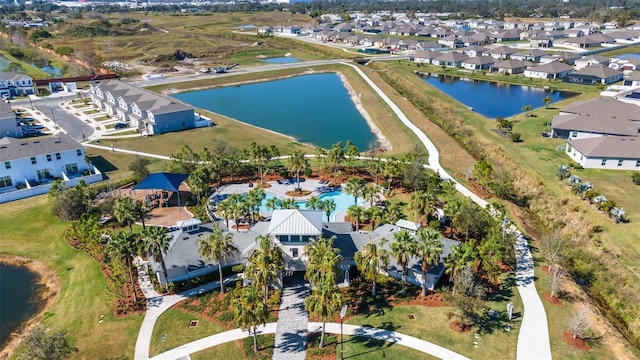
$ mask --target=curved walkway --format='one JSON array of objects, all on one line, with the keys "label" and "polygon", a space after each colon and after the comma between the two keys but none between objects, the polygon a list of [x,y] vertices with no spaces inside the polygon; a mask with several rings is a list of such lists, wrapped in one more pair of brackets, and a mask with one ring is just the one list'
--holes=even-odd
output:
[{"label": "curved walkway", "polygon": [[[515,243],[516,255],[516,284],[523,303],[523,316],[518,337],[517,354],[517,359],[552,359],[546,313],[544,307],[535,287],[534,278],[534,266],[532,256],[525,237],[519,231]],[[482,207],[486,207],[489,203],[482,199],[451,177],[439,163],[439,153],[437,149],[424,132],[411,122],[401,110],[361,69],[352,64],[344,64],[350,66],[358,73],[387,104],[394,112],[405,126],[411,130],[427,148],[429,165],[444,179],[448,179],[454,181],[456,189]]]},{"label": "curved walkway", "polygon": [[[387,330],[355,325],[343,324],[343,331],[344,335],[370,338],[393,343],[408,347],[441,359],[468,360],[466,357],[447,349],[432,343],[410,336]],[[207,337],[188,343],[155,356],[150,360],[176,360],[197,352],[232,341],[239,340],[251,336],[247,331],[243,331],[239,329],[234,329]],[[268,323],[264,326],[260,327],[258,331],[259,335],[271,334],[275,334],[276,330],[276,323]],[[340,323],[326,323],[325,333],[340,334]],[[309,322],[307,328],[309,332],[319,332],[322,327],[322,323],[316,322]]]}]

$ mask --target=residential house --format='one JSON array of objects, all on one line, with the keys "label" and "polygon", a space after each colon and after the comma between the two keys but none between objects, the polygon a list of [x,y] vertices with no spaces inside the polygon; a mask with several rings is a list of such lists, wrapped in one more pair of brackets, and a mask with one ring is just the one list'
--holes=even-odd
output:
[{"label": "residential house", "polygon": [[530,38],[530,47],[535,48],[546,48],[553,47],[553,39],[550,35],[541,34]]},{"label": "residential house", "polygon": [[593,138],[571,140],[567,141],[565,152],[570,157],[579,164],[585,168],[591,168],[617,170],[640,170],[640,138],[634,137],[605,136]]},{"label": "residential house", "polygon": [[624,77],[623,82],[623,86],[628,87],[636,88],[640,88],[640,72],[632,72],[632,73]]},{"label": "residential house", "polygon": [[61,179],[66,187],[73,187],[81,180],[88,184],[102,180],[102,174],[88,162],[82,145],[68,135],[64,134],[58,134],[51,137],[34,139],[19,139],[7,137],[0,138],[0,203],[7,202],[28,197],[47,193],[55,179]]},{"label": "residential house", "polygon": [[493,73],[509,74],[511,75],[523,73],[527,68],[533,65],[533,63],[523,61],[519,60],[515,60],[511,59],[512,60],[507,60],[496,63],[490,66],[490,71]]},{"label": "residential house", "polygon": [[482,56],[486,54],[489,50],[488,48],[482,46],[476,45],[472,45],[474,46],[465,47],[461,49],[457,50],[458,51],[470,57]]},{"label": "residential house", "polygon": [[189,129],[198,126],[206,126],[211,124],[196,118],[194,108],[176,99],[155,93],[118,80],[109,81],[90,85],[89,96],[96,107],[125,122],[130,123],[132,128],[139,129],[141,133],[150,135]]},{"label": "residential house", "polygon": [[491,67],[497,60],[490,56],[475,56],[477,57],[472,57],[466,60],[462,61],[461,66],[466,69],[475,70],[490,70]]},{"label": "residential house", "polygon": [[551,62],[551,63],[539,65],[525,70],[524,75],[525,77],[547,79],[555,79],[562,78],[567,75],[574,71],[574,68],[571,66],[561,62]]},{"label": "residential house", "polygon": [[553,117],[551,126],[553,138],[572,139],[581,139],[606,136],[637,136],[640,125],[640,113],[636,105],[625,103],[609,97],[601,97],[603,98],[575,102],[561,109],[558,115]]},{"label": "residential house", "polygon": [[568,52],[564,51],[562,52],[558,52],[541,56],[539,61],[542,63],[549,63],[555,61],[561,61],[566,63],[570,65],[573,65],[577,59],[578,59],[582,56],[573,52]]},{"label": "residential house", "polygon": [[23,137],[23,129],[19,122],[19,119],[16,114],[12,109],[10,104],[4,101],[0,101],[0,136],[5,137],[9,137],[18,138]]},{"label": "residential house", "polygon": [[608,66],[610,62],[610,59],[606,57],[599,55],[591,55],[589,56],[580,58],[580,59],[575,60],[574,64],[577,71],[585,67],[598,64],[605,66]]},{"label": "residential house", "polygon": [[613,83],[622,80],[624,73],[621,71],[613,69],[609,67],[598,64],[594,65],[588,66],[572,73],[563,78],[564,82],[576,83],[590,85],[602,84],[604,85]]},{"label": "residential house", "polygon": [[440,38],[438,40],[438,44],[454,49],[463,47],[464,46],[464,42],[457,37],[455,36],[451,35],[446,37]]},{"label": "residential house", "polygon": [[410,59],[412,61],[418,63],[429,64],[429,65],[433,64],[433,60],[443,54],[442,52],[434,51],[422,51],[424,52],[419,52],[412,55]]},{"label": "residential house", "polygon": [[23,74],[16,73],[0,72],[0,96],[11,98],[14,96],[19,96],[30,95],[35,93],[34,83],[32,78],[28,76]]},{"label": "residential house", "polygon": [[510,58],[511,55],[516,53],[519,51],[515,49],[507,46],[499,46],[489,50],[489,55],[497,59],[505,60]]},{"label": "residential house", "polygon": [[548,55],[549,53],[545,51],[537,49],[534,49],[530,50],[522,51],[512,54],[510,58],[512,59],[525,61],[540,62],[540,59],[544,56]]},{"label": "residential house", "polygon": [[449,67],[462,67],[462,62],[469,59],[466,55],[456,52],[447,52],[433,59],[432,63],[435,65]]},{"label": "residential house", "polygon": [[568,38],[564,43],[568,45],[580,48],[586,48],[599,47],[603,44],[611,44],[615,42],[614,39],[608,36],[601,33],[596,33],[587,36],[572,38]]}]

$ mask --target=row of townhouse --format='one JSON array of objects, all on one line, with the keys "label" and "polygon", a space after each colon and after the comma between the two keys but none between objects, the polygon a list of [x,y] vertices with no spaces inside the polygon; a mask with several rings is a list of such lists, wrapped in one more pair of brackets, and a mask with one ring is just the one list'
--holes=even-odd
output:
[{"label": "row of townhouse", "polygon": [[615,98],[607,97],[583,101],[575,102],[561,109],[558,115],[553,117],[551,125],[551,137],[556,138],[566,139],[565,152],[572,160],[586,168],[614,169],[627,170],[640,170],[640,107],[637,102],[640,93],[629,92],[635,97],[635,103],[627,103]]},{"label": "row of townhouse", "polygon": [[[488,71],[493,73],[522,74],[526,77],[546,79],[562,79],[566,82],[594,85],[598,83],[603,84],[610,84],[622,80],[624,76],[623,70],[631,71],[640,69],[640,60],[625,61],[624,66],[608,66],[610,63],[609,59],[597,55],[580,58],[578,54],[572,53],[549,53],[538,49],[520,50],[506,46],[499,46],[490,48],[477,45],[448,52],[424,51],[413,54],[410,59],[415,62],[430,65]],[[635,78],[635,73],[631,73],[627,78]]]},{"label": "row of townhouse", "polygon": [[193,107],[173,98],[154,93],[145,89],[137,87],[119,80],[112,80],[90,85],[89,95],[94,106],[127,123],[133,128],[138,129],[143,134],[150,135],[189,129],[196,127],[197,118]]},{"label": "row of townhouse", "polygon": [[34,84],[32,78],[26,75],[17,73],[5,72],[0,72],[0,96],[4,98],[11,98],[15,96],[21,96],[30,95],[35,93],[35,89]]}]

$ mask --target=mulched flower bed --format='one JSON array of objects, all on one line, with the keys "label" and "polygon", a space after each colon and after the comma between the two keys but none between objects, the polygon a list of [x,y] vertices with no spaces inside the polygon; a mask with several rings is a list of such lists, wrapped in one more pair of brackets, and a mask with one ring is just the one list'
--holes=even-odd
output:
[{"label": "mulched flower bed", "polygon": [[574,338],[572,333],[570,332],[564,332],[563,335],[564,341],[573,347],[580,350],[587,351],[591,349],[589,345],[586,340],[579,337]]},{"label": "mulched flower bed", "polygon": [[311,194],[311,191],[306,190],[298,191],[293,190],[285,192],[286,195],[292,197],[302,197]]},{"label": "mulched flower bed", "polygon": [[563,305],[563,301],[556,296],[552,297],[551,297],[550,293],[544,293],[543,296],[544,300],[548,302],[549,303],[559,306],[561,306]]},{"label": "mulched flower bed", "polygon": [[455,331],[461,333],[466,333],[470,332],[472,326],[460,324],[460,322],[458,321],[454,321],[450,323],[450,328]]}]

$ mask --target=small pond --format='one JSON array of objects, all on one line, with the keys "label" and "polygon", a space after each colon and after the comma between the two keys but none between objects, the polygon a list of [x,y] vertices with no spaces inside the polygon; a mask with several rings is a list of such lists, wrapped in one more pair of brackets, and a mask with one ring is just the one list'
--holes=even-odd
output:
[{"label": "small pond", "polygon": [[267,58],[261,61],[268,63],[277,64],[295,63],[300,62],[300,60],[296,58],[292,57],[276,57],[274,58]]},{"label": "small pond", "polygon": [[424,81],[475,111],[490,119],[494,119],[499,116],[508,117],[521,113],[523,106],[530,105],[534,108],[544,106],[542,101],[547,95],[551,98],[553,103],[575,96],[577,93],[558,91],[549,91],[539,88],[526,86],[476,80],[433,74],[421,77]]},{"label": "small pond", "polygon": [[640,54],[632,53],[626,53],[628,54],[624,54],[616,56],[615,57],[619,59],[624,59],[626,60],[634,58],[635,59],[640,59]]},{"label": "small pond", "polygon": [[38,68],[41,70],[46,72],[51,75],[55,77],[62,77],[63,75],[62,71],[56,67],[53,66],[49,64],[44,66],[40,67],[36,64],[30,64]]},{"label": "small pond", "polygon": [[11,333],[19,329],[23,323],[36,314],[40,309],[42,305],[38,295],[37,275],[24,267],[9,265],[0,262],[0,318],[2,326],[0,326],[0,349],[11,339]]},{"label": "small pond", "polygon": [[377,139],[356,107],[338,75],[334,73],[324,73],[299,76],[285,79],[174,94],[174,97],[195,107],[205,109],[253,125],[293,137],[298,141],[312,144],[327,148],[340,141],[350,140],[363,152]]}]

